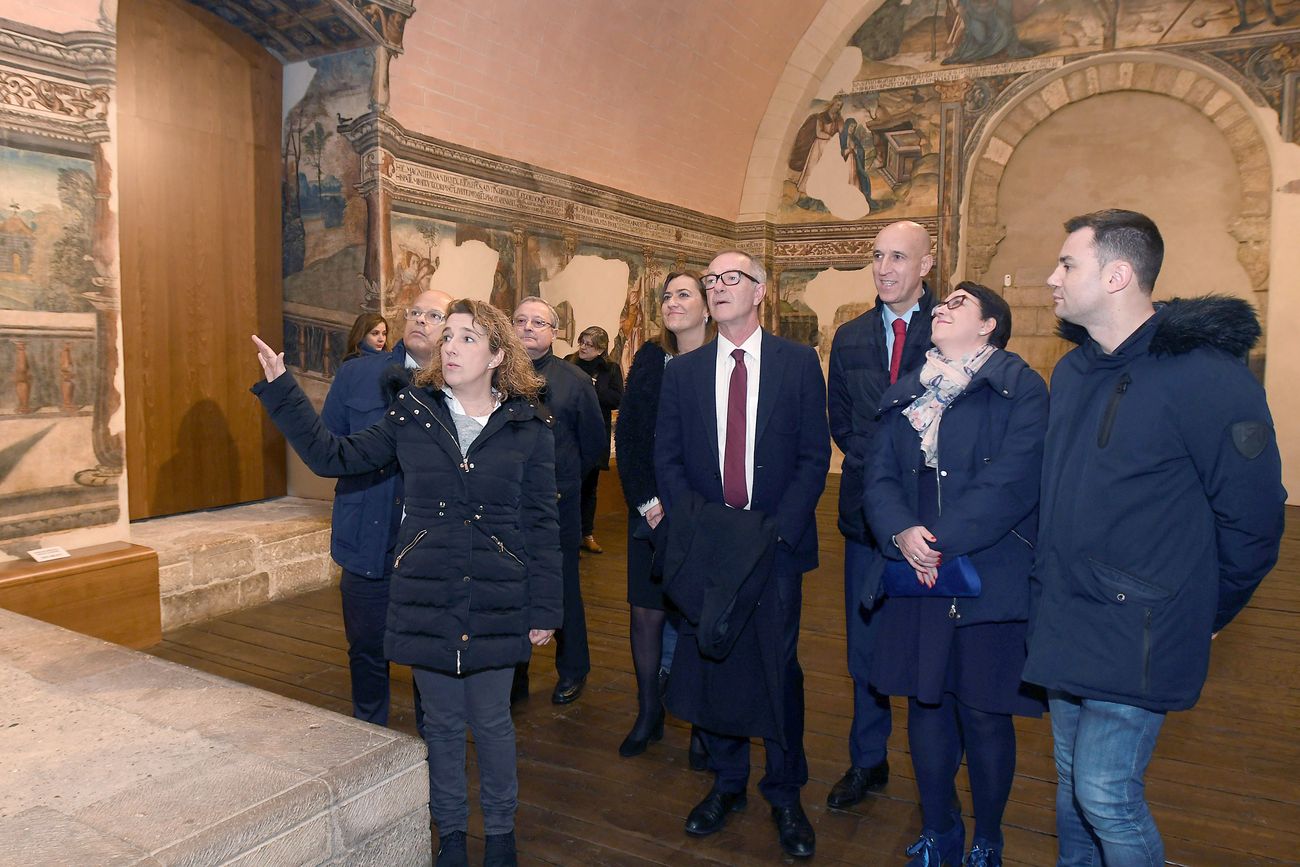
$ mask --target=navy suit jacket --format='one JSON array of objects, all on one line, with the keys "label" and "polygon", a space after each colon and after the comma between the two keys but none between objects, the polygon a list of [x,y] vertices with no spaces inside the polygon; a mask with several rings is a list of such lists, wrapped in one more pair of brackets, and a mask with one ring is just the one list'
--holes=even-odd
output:
[{"label": "navy suit jacket", "polygon": [[[830,438],[826,410],[826,388],[817,354],[813,349],[763,332],[762,341],[751,508],[774,519],[780,539],[773,568],[777,574],[803,573],[819,565],[815,509],[826,484],[830,455]],[[723,503],[715,396],[717,340],[673,360],[665,369],[655,440],[655,466],[659,495],[668,513],[691,490],[710,502]]]}]

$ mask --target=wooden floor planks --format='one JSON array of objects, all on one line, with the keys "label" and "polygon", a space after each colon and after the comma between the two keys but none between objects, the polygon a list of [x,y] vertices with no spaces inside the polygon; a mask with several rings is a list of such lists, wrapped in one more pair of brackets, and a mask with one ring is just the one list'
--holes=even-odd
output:
[{"label": "wooden floor planks", "polygon": [[[541,649],[533,663],[533,698],[516,708],[520,775],[519,844],[524,865],[703,865],[783,863],[765,804],[752,785],[749,806],[716,836],[696,841],[680,829],[686,812],[709,789],[709,778],[686,767],[687,726],[670,719],[665,739],[634,760],[620,759],[616,751],[635,714],[635,686],[628,647],[624,567],[626,518],[614,473],[605,473],[596,533],[606,553],[583,556],[583,583],[593,664],[587,690],[576,704],[557,708],[548,701],[554,678],[552,649]],[[1148,791],[1173,864],[1210,866],[1300,864],[1300,608],[1300,509],[1290,510],[1281,561],[1247,609],[1215,642],[1210,679],[1196,710],[1169,716],[1148,776]],[[907,747],[905,706],[895,703],[889,786],[847,814],[827,811],[824,797],[847,764],[846,736],[851,716],[851,683],[845,671],[842,599],[842,543],[835,528],[836,475],[819,508],[823,566],[806,576],[800,653],[806,678],[809,779],[802,801],[818,833],[817,865],[900,864],[921,823]],[[346,652],[337,589],[326,589],[170,632],[150,653],[345,714],[350,708]],[[1054,775],[1049,721],[1018,720],[1018,773],[1006,813],[1007,865],[1046,865],[1054,862]],[[394,667],[392,727],[415,734],[409,670]],[[481,826],[472,819],[471,860],[481,856]],[[762,749],[755,748],[753,784],[761,775]],[[963,770],[960,786],[970,827],[969,798]]]}]

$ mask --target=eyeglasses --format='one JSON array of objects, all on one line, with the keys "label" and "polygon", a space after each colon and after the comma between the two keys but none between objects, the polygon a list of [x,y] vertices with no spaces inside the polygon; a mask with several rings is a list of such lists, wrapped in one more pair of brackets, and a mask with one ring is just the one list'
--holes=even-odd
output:
[{"label": "eyeglasses", "polygon": [[596,345],[590,341],[586,340],[578,340],[578,346],[582,348],[595,349],[599,349]]},{"label": "eyeglasses", "polygon": [[932,308],[931,315],[937,315],[942,308],[946,308],[950,310],[954,310],[962,306],[971,296],[963,294],[951,296],[948,300],[938,303]]},{"label": "eyeglasses", "polygon": [[540,330],[553,327],[552,323],[544,319],[535,317],[518,316],[514,318],[513,323],[516,328],[524,328],[530,325],[536,330]]},{"label": "eyeglasses", "polygon": [[422,318],[428,322],[434,324],[440,324],[444,322],[446,317],[441,311],[434,309],[428,310],[424,310],[417,308],[407,308],[404,313],[404,318],[408,321],[416,321]]},{"label": "eyeglasses", "polygon": [[713,289],[718,282],[730,287],[738,285],[742,277],[747,278],[756,284],[761,282],[755,277],[745,272],[738,270],[729,270],[718,274],[708,273],[701,278],[701,285],[707,290]]}]

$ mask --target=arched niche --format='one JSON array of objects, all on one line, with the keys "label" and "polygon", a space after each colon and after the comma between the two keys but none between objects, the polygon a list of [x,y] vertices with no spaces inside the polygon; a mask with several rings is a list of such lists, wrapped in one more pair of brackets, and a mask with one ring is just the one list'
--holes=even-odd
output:
[{"label": "arched niche", "polygon": [[[971,280],[983,281],[1007,229],[999,214],[999,190],[1008,164],[1017,146],[1035,127],[1064,108],[1101,94],[1129,91],[1155,94],[1182,102],[1207,118],[1222,135],[1240,179],[1240,206],[1228,230],[1236,242],[1236,254],[1249,279],[1251,292],[1262,322],[1266,321],[1270,247],[1271,167],[1267,143],[1250,102],[1240,87],[1225,75],[1193,59],[1170,52],[1123,52],[1094,57],[1068,64],[1017,89],[1000,109],[989,115],[982,130],[977,131],[966,162],[966,187],[963,206],[962,255],[956,271]],[[1097,135],[1098,146],[1105,146],[1104,136]],[[1263,340],[1256,351],[1263,353]]]}]

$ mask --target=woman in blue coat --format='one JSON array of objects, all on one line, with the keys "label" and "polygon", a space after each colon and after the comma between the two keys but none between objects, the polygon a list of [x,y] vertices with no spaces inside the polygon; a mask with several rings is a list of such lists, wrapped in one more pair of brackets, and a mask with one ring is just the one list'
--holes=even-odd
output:
[{"label": "woman in blue coat", "polygon": [[467,727],[474,732],[488,865],[516,864],[513,829],[517,798],[515,739],[508,703],[515,665],[529,659],[532,645],[548,644],[562,619],[559,535],[555,492],[554,441],[547,412],[535,400],[542,383],[507,317],[491,305],[464,299],[451,304],[441,340],[441,364],[420,370],[375,425],[347,437],[334,436],[326,429],[276,353],[255,337],[266,379],[253,389],[306,464],[321,476],[364,473],[397,460],[405,481],[406,499],[393,568],[384,650],[390,660],[412,666],[425,710],[423,734],[429,749],[431,814],[440,835],[438,865],[464,864],[468,809],[465,757]]},{"label": "woman in blue coat", "polygon": [[[940,564],[966,554],[982,582],[978,596],[886,595],[876,615],[881,618],[870,680],[883,694],[907,696],[909,745],[922,804],[924,827],[919,841],[907,850],[912,867],[966,864],[970,867],[1001,865],[1001,820],[1014,775],[1016,746],[1012,714],[1040,715],[1043,701],[1021,685],[1043,445],[1047,420],[1047,391],[1042,378],[1005,347],[1011,331],[1011,311],[1004,300],[985,287],[964,281],[933,310],[932,347],[921,369],[890,387],[882,397],[881,426],[868,459],[864,510],[882,551],[864,589],[864,604],[871,607],[881,595],[886,558],[911,567],[904,580],[917,582],[914,590],[935,587]],[[964,752],[967,758],[976,821],[974,845],[963,861],[965,838],[954,782]]]}]

